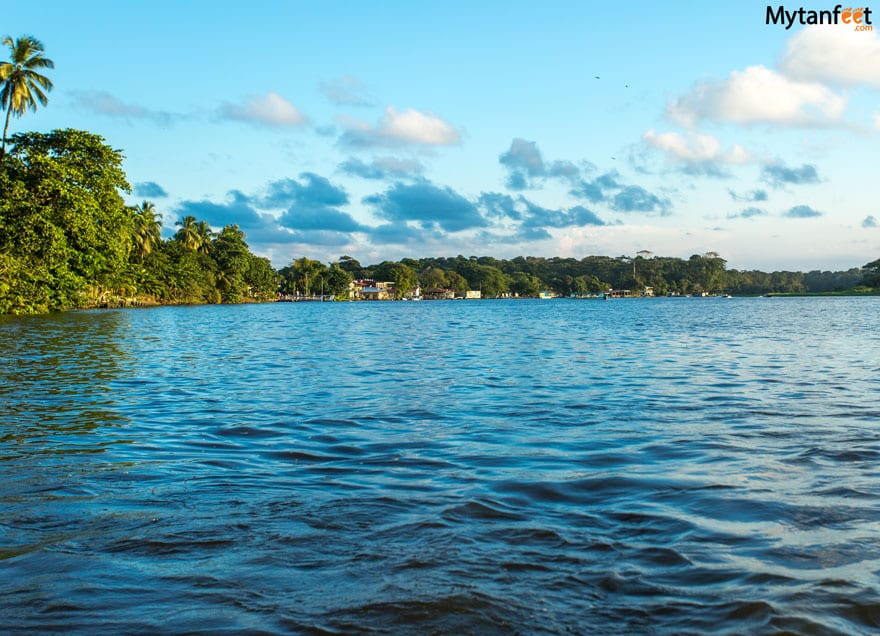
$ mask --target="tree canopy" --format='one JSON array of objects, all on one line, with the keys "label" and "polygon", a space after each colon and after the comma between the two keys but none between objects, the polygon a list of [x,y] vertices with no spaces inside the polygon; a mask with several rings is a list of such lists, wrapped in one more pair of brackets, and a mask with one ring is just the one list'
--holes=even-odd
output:
[{"label": "tree canopy", "polygon": [[101,137],[84,131],[68,130],[13,135],[10,153],[0,162],[0,313],[36,313],[78,307],[131,302],[235,302],[273,298],[277,290],[276,273],[267,259],[252,255],[238,226],[227,226],[215,235],[206,221],[191,220],[195,242],[161,239],[161,221],[153,203],[146,201],[134,207],[125,205],[122,194],[130,190],[122,165],[122,153],[108,146]]}]

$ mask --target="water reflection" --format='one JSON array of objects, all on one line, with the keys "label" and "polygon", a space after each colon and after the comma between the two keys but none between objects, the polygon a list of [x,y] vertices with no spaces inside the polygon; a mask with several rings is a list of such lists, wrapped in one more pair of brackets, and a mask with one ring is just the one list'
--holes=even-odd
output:
[{"label": "water reflection", "polygon": [[3,411],[3,422],[0,426],[0,441],[6,444],[0,460],[10,460],[25,452],[78,453],[101,452],[101,441],[82,436],[104,426],[119,426],[129,419],[116,408],[111,383],[126,372],[130,362],[121,344],[128,337],[129,317],[125,312],[106,312],[74,312],[32,317],[0,317],[0,401]]}]

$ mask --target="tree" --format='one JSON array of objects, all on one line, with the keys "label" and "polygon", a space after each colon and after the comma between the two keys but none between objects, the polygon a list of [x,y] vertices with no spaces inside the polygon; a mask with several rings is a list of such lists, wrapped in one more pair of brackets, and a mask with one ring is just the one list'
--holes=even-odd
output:
[{"label": "tree", "polygon": [[401,298],[408,295],[419,284],[419,280],[412,268],[403,263],[386,261],[374,268],[373,275],[377,281],[393,281],[397,297]]},{"label": "tree", "polygon": [[198,250],[202,243],[202,237],[197,219],[193,215],[188,215],[182,220],[177,221],[175,225],[180,228],[175,234],[174,239],[179,242],[185,247],[193,251]]},{"label": "tree", "polygon": [[310,296],[313,289],[320,289],[321,285],[321,279],[325,274],[326,268],[320,261],[312,260],[305,257],[292,261],[289,272],[290,285],[293,289],[301,291],[306,296]]},{"label": "tree", "polygon": [[326,291],[333,295],[336,299],[344,299],[348,298],[349,286],[353,279],[351,273],[342,268],[339,263],[333,263],[327,271],[326,276]]},{"label": "tree", "polygon": [[258,257],[249,253],[249,265],[245,277],[245,282],[247,283],[250,296],[259,300],[268,300],[274,298],[278,290],[278,277],[269,260],[264,257]]},{"label": "tree", "polygon": [[[195,227],[195,231],[198,238],[196,250],[201,253],[206,253],[210,251],[212,243],[211,242],[215,235],[206,221],[202,220],[197,223]],[[235,225],[236,230],[239,228]]]},{"label": "tree", "polygon": [[409,266],[399,262],[393,269],[392,278],[396,292],[398,298],[409,296],[413,293],[413,291],[419,284],[418,278],[414,270]]},{"label": "tree", "polygon": [[863,284],[869,287],[880,287],[880,259],[868,263],[863,266],[864,277],[863,280]]},{"label": "tree", "polygon": [[511,276],[510,291],[518,296],[527,297],[537,296],[541,290],[540,282],[537,277],[523,272],[516,272]]},{"label": "tree", "polygon": [[211,258],[187,248],[178,240],[169,240],[162,243],[159,249],[150,254],[147,261],[147,273],[155,273],[157,280],[153,293],[165,300],[178,303],[218,303],[222,301],[221,293],[218,287],[218,267]]},{"label": "tree", "polygon": [[464,296],[469,288],[467,280],[460,274],[454,271],[448,271],[446,274],[447,286],[454,291],[457,296]]},{"label": "tree", "polygon": [[154,204],[145,200],[142,204],[134,207],[134,225],[132,258],[135,262],[142,263],[146,257],[161,241],[161,220],[158,219]]},{"label": "tree", "polygon": [[[218,269],[217,284],[223,303],[237,303],[241,301],[247,292],[248,285],[245,279],[250,267],[251,254],[245,241],[244,232],[236,225],[230,225],[223,228],[213,243],[213,257]],[[199,223],[196,227],[208,227],[204,221]]]},{"label": "tree", "polygon": [[446,289],[449,285],[447,274],[443,269],[429,265],[429,266],[421,270],[418,275],[419,280],[422,286],[427,289]]},{"label": "tree", "polygon": [[10,61],[0,63],[0,81],[3,85],[0,89],[0,103],[6,112],[2,143],[0,147],[0,161],[5,157],[8,129],[11,115],[22,116],[26,110],[36,111],[38,101],[44,107],[48,101],[46,93],[53,88],[53,83],[37,70],[55,67],[53,61],[43,56],[44,47],[40,41],[30,36],[23,36],[13,41],[10,36],[5,36],[2,43],[10,48]]},{"label": "tree", "polygon": [[458,272],[466,279],[470,290],[480,290],[484,298],[499,296],[508,291],[508,278],[501,270],[494,266],[478,264],[476,257],[471,260],[459,261],[457,265]]},{"label": "tree", "polygon": [[57,130],[47,134],[38,133],[16,134],[11,139],[13,145],[0,171],[0,250],[16,262],[20,278],[10,289],[10,300],[3,310],[24,313],[64,309],[89,303],[105,294],[127,292],[131,283],[128,265],[134,231],[133,211],[124,204],[120,191],[129,191],[129,186],[121,167],[122,154],[106,145],[101,137],[78,130]]}]

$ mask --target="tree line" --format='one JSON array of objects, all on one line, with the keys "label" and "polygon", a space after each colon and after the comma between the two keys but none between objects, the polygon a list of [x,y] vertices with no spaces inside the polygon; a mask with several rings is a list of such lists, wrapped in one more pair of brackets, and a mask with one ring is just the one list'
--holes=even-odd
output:
[{"label": "tree line", "polygon": [[0,165],[0,313],[39,313],[80,307],[113,306],[132,304],[233,302],[273,299],[277,289],[277,276],[269,261],[250,252],[243,232],[234,224],[217,232],[190,216],[180,221],[175,236],[162,240],[160,220],[151,202],[128,207],[119,193],[131,190],[122,169],[122,154],[106,145],[101,137],[87,132],[67,129],[46,133],[13,134]]},{"label": "tree line", "polygon": [[636,293],[650,286],[656,294],[722,293],[745,294],[823,292],[857,287],[880,287],[880,260],[844,272],[772,272],[727,270],[725,260],[713,252],[688,258],[658,257],[644,252],[632,257],[587,256],[583,258],[527,257],[500,259],[487,256],[408,258],[365,266],[349,255],[329,264],[303,257],[276,271],[268,260],[252,253],[239,226],[229,224],[216,233],[206,221],[189,216],[178,221],[174,235],[162,239],[160,218],[152,202],[126,206],[121,193],[131,190],[122,168],[122,153],[109,147],[99,135],[68,129],[48,133],[22,133],[11,136],[0,164],[0,313],[37,313],[81,307],[184,303],[230,303],[270,300],[280,293],[323,294],[347,299],[350,282],[359,278],[393,282],[398,294],[405,295],[419,285],[423,290],[446,289],[463,296],[467,290],[480,290],[483,297],[513,296],[530,297],[547,290],[563,295],[596,293],[614,289],[629,289]]},{"label": "tree line", "polygon": [[480,290],[483,297],[517,296],[536,297],[544,290],[566,296],[602,293],[612,289],[628,289],[638,295],[650,286],[655,295],[702,293],[752,295],[772,293],[819,293],[880,287],[880,261],[845,271],[778,271],[770,272],[727,269],[725,260],[714,252],[688,258],[656,257],[645,252],[633,257],[586,256],[580,259],[574,258],[520,256],[512,259],[470,256],[411,258],[365,266],[351,256],[343,256],[328,265],[304,257],[279,270],[281,293],[317,294],[319,284],[323,293],[343,298],[347,296],[350,280],[359,279],[393,282],[398,294],[405,295],[418,285],[423,292],[433,289],[447,289],[462,297],[468,290]]}]

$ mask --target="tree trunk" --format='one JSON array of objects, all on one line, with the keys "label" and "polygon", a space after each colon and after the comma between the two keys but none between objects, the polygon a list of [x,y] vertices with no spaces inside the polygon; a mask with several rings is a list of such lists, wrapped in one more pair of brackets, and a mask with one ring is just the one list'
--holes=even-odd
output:
[{"label": "tree trunk", "polygon": [[7,137],[8,128],[12,109],[12,103],[10,98],[10,103],[7,111],[3,133],[2,144],[0,144],[0,161],[5,157],[5,149]]}]

